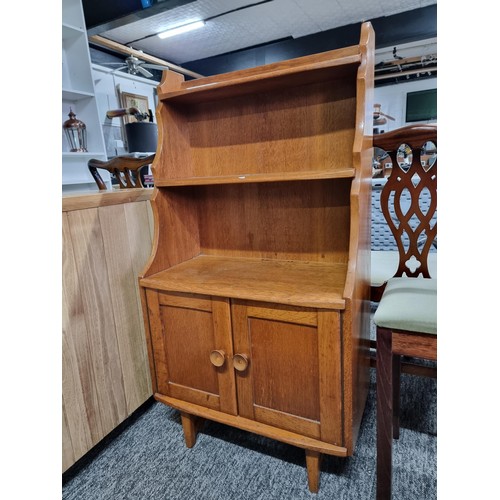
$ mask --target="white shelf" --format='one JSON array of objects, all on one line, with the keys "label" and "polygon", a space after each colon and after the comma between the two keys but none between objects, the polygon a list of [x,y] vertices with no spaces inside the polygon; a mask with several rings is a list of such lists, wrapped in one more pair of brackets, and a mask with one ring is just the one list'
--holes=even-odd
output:
[{"label": "white shelf", "polygon": [[95,182],[92,183],[84,182],[82,183],[68,184],[62,185],[62,195],[65,196],[77,194],[85,194],[98,193],[99,191],[97,186]]},{"label": "white shelf", "polygon": [[91,97],[94,97],[94,93],[80,90],[71,89],[63,88],[62,91],[62,99],[65,100],[77,101],[83,99]]},{"label": "white shelf", "polygon": [[74,38],[81,35],[85,35],[85,31],[82,29],[78,27],[63,23],[62,26],[62,39],[65,40],[70,38]]},{"label": "white shelf", "polygon": [[89,159],[99,157],[106,156],[102,151],[98,152],[94,152],[90,151],[92,152],[62,152],[63,158],[70,159]]},{"label": "white shelf", "polygon": [[[92,158],[107,160],[106,152],[102,128],[99,117],[84,16],[81,0],[63,0],[62,5],[62,112],[61,119],[62,147],[62,178],[63,192],[84,191],[96,190],[97,186],[87,167],[88,160]],[[87,146],[90,152],[84,153],[70,152],[68,142],[62,130],[62,125],[68,118],[70,108],[75,113],[77,118],[85,123],[87,132]],[[112,187],[110,172],[102,171],[101,175],[108,188]]]}]

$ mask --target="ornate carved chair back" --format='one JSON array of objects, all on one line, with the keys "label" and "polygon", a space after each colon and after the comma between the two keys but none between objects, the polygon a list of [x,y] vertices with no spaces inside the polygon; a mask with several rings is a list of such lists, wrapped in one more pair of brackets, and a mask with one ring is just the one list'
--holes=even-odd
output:
[{"label": "ornate carved chair back", "polygon": [[[125,156],[118,156],[108,161],[103,161],[96,159],[92,159],[88,161],[88,166],[89,170],[97,184],[100,190],[107,190],[106,185],[97,169],[104,169],[115,175],[119,183],[120,189],[137,188],[144,188],[139,171],[144,167],[150,165],[156,156],[154,154],[143,158],[137,158]],[[135,174],[135,180],[133,174]]]},{"label": "ornate carved chair back", "polygon": [[[374,136],[373,146],[383,149],[391,156],[392,168],[380,195],[381,209],[395,239],[399,253],[399,265],[394,277],[417,277],[430,278],[428,263],[428,255],[433,245],[437,248],[437,223],[436,219],[437,207],[437,125],[411,125],[387,133]],[[426,191],[427,196],[420,196]],[[426,197],[426,203],[421,202]]]}]

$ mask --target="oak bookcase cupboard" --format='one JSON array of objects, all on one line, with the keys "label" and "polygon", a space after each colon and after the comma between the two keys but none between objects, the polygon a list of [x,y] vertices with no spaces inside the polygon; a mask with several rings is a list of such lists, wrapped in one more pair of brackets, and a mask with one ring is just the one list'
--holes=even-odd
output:
[{"label": "oak bookcase cupboard", "polygon": [[189,81],[174,72],[165,72],[159,88],[159,144],[152,167],[156,187],[152,202],[155,224],[153,252],[140,279],[155,399],[180,410],[187,447],[193,447],[200,422],[209,419],[305,448],[309,490],[318,491],[321,453],[344,457],[353,453],[369,385],[369,268],[373,68],[374,34],[370,23],[363,23],[359,45],[230,73]]}]

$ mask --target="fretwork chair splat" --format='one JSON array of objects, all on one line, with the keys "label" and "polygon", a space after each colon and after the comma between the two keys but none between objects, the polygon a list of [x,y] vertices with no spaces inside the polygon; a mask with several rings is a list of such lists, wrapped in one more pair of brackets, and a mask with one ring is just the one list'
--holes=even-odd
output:
[{"label": "fretwork chair splat", "polygon": [[374,136],[374,146],[388,152],[392,165],[380,195],[380,209],[395,241],[399,258],[394,274],[386,278],[406,276],[430,278],[431,268],[429,254],[437,248],[437,125],[411,125],[387,133]]}]

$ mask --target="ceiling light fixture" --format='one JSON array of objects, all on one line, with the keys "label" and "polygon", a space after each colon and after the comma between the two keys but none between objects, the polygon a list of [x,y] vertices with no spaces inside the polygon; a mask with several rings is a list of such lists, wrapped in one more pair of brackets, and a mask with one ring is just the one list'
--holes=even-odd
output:
[{"label": "ceiling light fixture", "polygon": [[194,30],[203,27],[205,24],[204,20],[195,22],[184,25],[171,29],[162,32],[157,35],[159,38],[163,39]]}]

